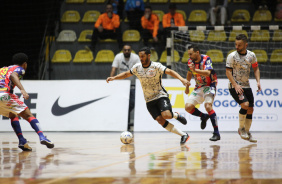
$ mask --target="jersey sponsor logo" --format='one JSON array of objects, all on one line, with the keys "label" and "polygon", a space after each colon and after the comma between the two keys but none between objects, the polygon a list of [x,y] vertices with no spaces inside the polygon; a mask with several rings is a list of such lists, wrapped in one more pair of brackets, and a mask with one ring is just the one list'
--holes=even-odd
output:
[{"label": "jersey sponsor logo", "polygon": [[57,116],[61,116],[69,113],[73,111],[83,107],[92,103],[98,101],[107,97],[106,95],[105,97],[103,97],[89,101],[73,105],[66,107],[61,107],[58,103],[60,97],[58,97],[58,98],[53,105],[51,111],[53,115]]}]

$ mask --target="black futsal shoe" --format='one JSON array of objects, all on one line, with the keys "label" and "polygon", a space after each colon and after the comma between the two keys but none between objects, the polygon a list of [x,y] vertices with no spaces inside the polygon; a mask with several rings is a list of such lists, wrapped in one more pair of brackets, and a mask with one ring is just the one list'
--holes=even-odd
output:
[{"label": "black futsal shoe", "polygon": [[209,118],[209,115],[207,114],[203,114],[205,115],[201,117],[201,128],[203,131],[206,127],[206,124],[208,123],[206,123]]},{"label": "black futsal shoe", "polygon": [[186,135],[181,136],[181,139],[180,144],[184,144],[189,140],[190,136],[186,133]]},{"label": "black futsal shoe", "polygon": [[213,136],[208,140],[213,141],[217,141],[221,139],[220,136],[221,135],[217,133],[213,133]]},{"label": "black futsal shoe", "polygon": [[187,122],[186,118],[181,115],[179,114],[181,113],[176,112],[178,115],[177,120],[183,124],[184,125],[188,124],[187,123]]}]

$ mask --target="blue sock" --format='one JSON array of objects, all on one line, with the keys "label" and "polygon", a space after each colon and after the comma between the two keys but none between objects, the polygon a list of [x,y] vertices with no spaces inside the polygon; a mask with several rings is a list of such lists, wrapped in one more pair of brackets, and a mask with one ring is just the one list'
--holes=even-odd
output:
[{"label": "blue sock", "polygon": [[19,119],[20,118],[16,117],[12,119],[11,120],[11,125],[13,128],[13,129],[17,136],[19,140],[22,139],[24,139],[24,136],[23,138],[21,127],[19,123]]},{"label": "blue sock", "polygon": [[39,121],[34,117],[30,117],[28,120],[28,122],[29,122],[31,126],[39,136],[39,137],[43,137],[44,136],[42,131],[41,130],[39,125]]},{"label": "blue sock", "polygon": [[204,114],[196,108],[193,109],[193,110],[189,112],[191,114],[195,116],[202,117]]},{"label": "blue sock", "polygon": [[218,126],[216,114],[214,110],[210,110],[212,111],[208,112],[210,117],[210,119],[212,123],[212,125],[214,129],[214,133],[220,134],[219,133]]}]

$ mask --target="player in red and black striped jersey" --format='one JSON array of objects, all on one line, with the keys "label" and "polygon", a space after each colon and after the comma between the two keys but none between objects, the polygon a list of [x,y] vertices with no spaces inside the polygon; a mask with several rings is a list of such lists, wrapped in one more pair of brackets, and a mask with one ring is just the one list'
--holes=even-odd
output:
[{"label": "player in red and black striped jersey", "polygon": [[[187,80],[190,82],[193,74],[196,82],[195,88],[188,98],[188,99],[185,105],[185,110],[189,113],[195,116],[201,117],[201,129],[205,129],[207,120],[210,118],[214,129],[213,135],[209,140],[214,141],[220,140],[220,136],[218,128],[218,124],[216,114],[212,106],[216,92],[217,78],[216,74],[212,66],[212,62],[209,56],[200,54],[200,50],[197,45],[192,45],[188,47],[188,53],[190,58],[188,61],[188,66],[189,68],[187,74]],[[203,113],[197,108],[195,106],[202,103],[205,102],[205,108],[208,114]],[[186,86],[185,94],[189,94],[189,86]]]},{"label": "player in red and black striped jersey", "polygon": [[29,109],[24,102],[19,99],[17,95],[13,94],[13,90],[16,85],[22,94],[24,99],[28,99],[29,97],[28,93],[25,90],[20,81],[23,77],[25,73],[27,66],[28,58],[26,54],[22,53],[18,53],[14,55],[12,60],[15,65],[10,66],[6,67],[0,68],[0,114],[7,117],[11,118],[11,124],[19,140],[19,147],[24,151],[32,151],[32,148],[27,144],[27,140],[23,136],[19,122],[19,116],[28,121],[33,129],[34,129],[39,136],[41,144],[45,145],[49,148],[53,148],[54,144],[44,136],[43,132],[40,128],[38,120],[32,115]]}]

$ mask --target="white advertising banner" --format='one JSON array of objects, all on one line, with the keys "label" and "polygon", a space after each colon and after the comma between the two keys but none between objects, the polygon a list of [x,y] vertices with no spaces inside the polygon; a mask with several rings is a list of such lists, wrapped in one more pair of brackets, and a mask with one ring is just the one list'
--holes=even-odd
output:
[{"label": "white advertising banner", "polygon": [[[23,81],[21,82],[30,96],[30,100],[23,100],[26,104],[36,116],[40,123],[43,131],[123,131],[127,130],[128,110],[129,102],[130,82],[129,80],[115,81],[108,83],[104,80],[80,80],[28,81]],[[8,119],[1,117],[0,124],[0,131],[12,131],[12,128]],[[21,124],[23,130],[33,130],[25,120],[20,120]],[[15,87],[15,93],[19,95],[22,101],[23,99],[18,89]]]},{"label": "white advertising banner", "polygon": [[[254,106],[253,123],[250,131],[282,131],[282,80],[261,80],[262,91],[258,93],[256,92],[257,88],[255,79],[250,80],[250,81],[254,96]],[[217,93],[213,105],[215,111],[217,115],[219,127],[219,131],[237,131],[239,123],[238,120],[238,115],[240,107],[233,99],[230,94],[228,88],[228,79],[218,79]],[[181,129],[187,131],[202,131],[200,127],[200,118],[189,114],[185,110],[185,103],[188,97],[184,92],[185,88],[179,80],[173,79],[163,79],[162,82],[169,95],[173,110],[173,112],[178,112],[185,116],[188,122],[186,126],[183,125],[174,119],[168,120]],[[167,131],[162,126],[157,123],[157,121],[153,120],[146,107],[142,89],[140,82],[137,79],[136,86],[136,96],[134,130],[137,131]],[[206,129],[203,131],[213,131],[213,129],[210,120],[208,120]],[[207,113],[204,107],[204,104],[200,104],[199,108],[202,112]],[[193,79],[191,80],[190,93],[194,88],[195,83]]]}]

